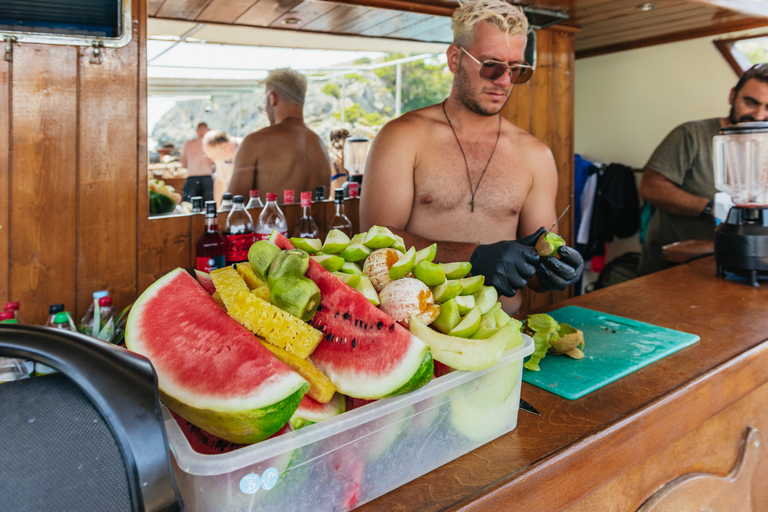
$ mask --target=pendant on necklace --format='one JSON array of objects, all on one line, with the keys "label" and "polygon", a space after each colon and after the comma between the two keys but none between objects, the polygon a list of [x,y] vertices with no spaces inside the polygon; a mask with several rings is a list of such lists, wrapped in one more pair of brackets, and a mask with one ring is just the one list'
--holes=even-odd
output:
[{"label": "pendant on necklace", "polygon": [[471,209],[471,213],[474,212],[474,199],[471,199],[470,203]]}]

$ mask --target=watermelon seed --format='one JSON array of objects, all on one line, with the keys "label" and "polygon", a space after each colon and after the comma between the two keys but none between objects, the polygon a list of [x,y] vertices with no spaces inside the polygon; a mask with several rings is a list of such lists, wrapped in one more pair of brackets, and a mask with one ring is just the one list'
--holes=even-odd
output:
[{"label": "watermelon seed", "polygon": [[380,330],[383,326],[383,322],[379,321],[377,324],[377,329]]},{"label": "watermelon seed", "polygon": [[345,313],[343,316],[345,320],[348,320],[350,318],[350,314],[349,313]]},{"label": "watermelon seed", "polygon": [[395,327],[395,324],[394,323],[390,326],[389,331],[392,332],[393,332]]},{"label": "watermelon seed", "polygon": [[356,343],[356,339],[353,339],[351,343],[352,348],[355,348]]},{"label": "watermelon seed", "polygon": [[340,312],[337,311],[334,316],[334,318],[337,318],[339,316]]},{"label": "watermelon seed", "polygon": [[324,309],[322,305],[319,305],[317,309],[317,311],[322,311]]},{"label": "watermelon seed", "polygon": [[326,341],[330,342],[331,340],[332,342],[333,337],[332,333],[330,333],[326,335]]}]

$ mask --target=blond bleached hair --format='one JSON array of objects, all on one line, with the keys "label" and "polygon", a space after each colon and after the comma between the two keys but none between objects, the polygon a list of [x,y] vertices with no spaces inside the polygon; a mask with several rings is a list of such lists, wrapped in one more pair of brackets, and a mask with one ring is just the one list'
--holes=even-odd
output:
[{"label": "blond bleached hair", "polygon": [[267,91],[273,91],[280,95],[284,100],[303,107],[307,88],[307,80],[305,76],[297,71],[287,68],[282,68],[271,71],[268,75],[265,81],[265,86]]},{"label": "blond bleached hair", "polygon": [[529,26],[526,16],[520,7],[501,0],[472,0],[468,2],[461,2],[459,7],[453,12],[452,21],[454,36],[453,44],[465,47],[472,44],[475,36],[475,28],[478,23],[488,23],[504,32],[509,36],[520,34],[527,35]]}]

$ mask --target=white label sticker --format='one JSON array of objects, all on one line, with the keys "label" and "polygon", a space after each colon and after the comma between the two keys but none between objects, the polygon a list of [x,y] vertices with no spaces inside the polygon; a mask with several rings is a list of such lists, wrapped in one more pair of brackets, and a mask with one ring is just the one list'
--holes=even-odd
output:
[{"label": "white label sticker", "polygon": [[269,490],[273,488],[276,484],[279,478],[279,473],[277,469],[273,467],[269,467],[262,475],[261,480],[262,480],[261,487],[265,490]]},{"label": "white label sticker", "polygon": [[240,482],[240,489],[243,493],[251,495],[256,493],[259,489],[270,490],[276,485],[279,479],[279,471],[273,467],[269,467],[260,477],[258,474],[252,473],[245,475]]}]

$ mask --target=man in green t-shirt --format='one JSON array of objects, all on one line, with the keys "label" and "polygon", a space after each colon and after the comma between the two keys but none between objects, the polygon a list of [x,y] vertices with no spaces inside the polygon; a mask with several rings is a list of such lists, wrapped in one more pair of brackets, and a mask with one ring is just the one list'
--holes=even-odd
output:
[{"label": "man in green t-shirt", "polygon": [[751,121],[768,121],[768,63],[756,65],[744,73],[730,93],[729,100],[731,107],[729,116],[689,122],[676,127],[662,142],[653,153],[645,168],[639,190],[641,198],[655,206],[656,211],[650,222],[643,247],[639,273],[643,275],[668,268],[671,264],[665,261],[662,254],[662,246],[684,240],[713,240],[715,224],[712,208],[715,193],[712,148],[712,140],[722,126]]}]

